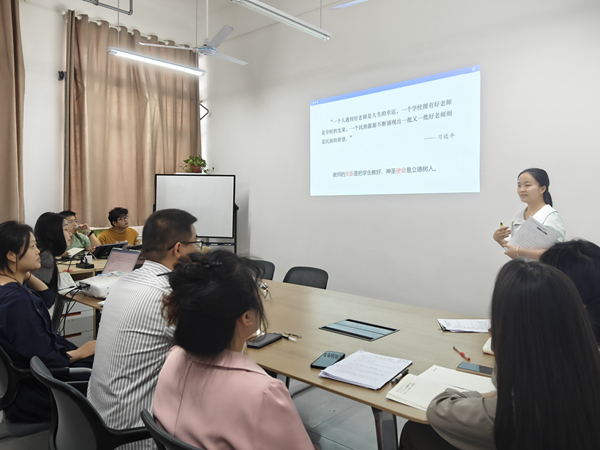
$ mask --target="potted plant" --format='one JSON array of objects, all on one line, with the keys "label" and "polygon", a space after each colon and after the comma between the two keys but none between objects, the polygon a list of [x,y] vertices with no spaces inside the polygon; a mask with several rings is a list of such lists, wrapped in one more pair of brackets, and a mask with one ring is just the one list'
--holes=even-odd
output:
[{"label": "potted plant", "polygon": [[206,169],[207,163],[201,156],[190,156],[189,158],[183,161],[186,164],[183,168],[185,172],[190,173],[210,173],[214,171],[214,167],[211,169]]}]

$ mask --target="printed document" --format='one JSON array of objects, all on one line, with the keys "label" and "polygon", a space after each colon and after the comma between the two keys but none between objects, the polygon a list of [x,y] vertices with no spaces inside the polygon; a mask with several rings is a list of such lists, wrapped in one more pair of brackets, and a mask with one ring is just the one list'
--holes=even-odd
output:
[{"label": "printed document", "polygon": [[323,370],[319,375],[319,377],[327,378],[375,390],[379,389],[383,386],[412,363],[412,361],[375,354],[366,352],[361,349],[346,358]]},{"label": "printed document", "polygon": [[491,327],[491,321],[488,319],[438,319],[440,326],[444,331],[458,332],[464,332],[487,333]]},{"label": "printed document", "polygon": [[559,236],[552,230],[544,226],[538,221],[532,217],[531,217],[525,221],[511,238],[509,244],[517,247],[521,247],[527,249],[548,249],[558,240]]}]

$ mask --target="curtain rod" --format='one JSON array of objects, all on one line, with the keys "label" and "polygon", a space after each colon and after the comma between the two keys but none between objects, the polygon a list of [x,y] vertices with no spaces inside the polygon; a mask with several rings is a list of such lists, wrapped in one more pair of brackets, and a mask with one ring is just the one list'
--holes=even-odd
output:
[{"label": "curtain rod", "polygon": [[[93,20],[88,17],[88,21],[96,24],[101,27],[103,20]],[[174,42],[173,40],[163,39],[158,38],[158,42],[163,42],[161,43],[169,44],[170,42]],[[149,34],[144,34],[140,32],[140,36],[149,40],[154,36]],[[109,28],[118,30],[118,27],[109,23]],[[65,21],[67,17],[67,12],[63,10],[62,14]],[[82,20],[82,15],[74,15],[77,20]],[[172,45],[179,47],[187,47],[184,45],[175,43]],[[128,33],[132,35],[135,33],[128,29]]]}]

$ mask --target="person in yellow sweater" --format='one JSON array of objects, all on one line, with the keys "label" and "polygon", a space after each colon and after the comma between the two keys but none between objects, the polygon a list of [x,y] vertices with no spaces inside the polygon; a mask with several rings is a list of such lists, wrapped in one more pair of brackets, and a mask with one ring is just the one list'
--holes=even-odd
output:
[{"label": "person in yellow sweater", "polygon": [[98,239],[102,245],[124,242],[127,241],[130,245],[134,245],[139,233],[131,228],[129,228],[129,214],[127,208],[117,207],[109,212],[108,218],[112,226],[112,227],[102,232],[98,237]]}]

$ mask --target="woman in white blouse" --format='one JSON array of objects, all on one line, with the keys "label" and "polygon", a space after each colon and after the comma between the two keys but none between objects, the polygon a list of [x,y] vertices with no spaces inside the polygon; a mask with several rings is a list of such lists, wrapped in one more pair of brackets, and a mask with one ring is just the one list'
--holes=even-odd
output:
[{"label": "woman in white blouse", "polygon": [[517,192],[522,202],[527,205],[524,209],[517,212],[512,221],[510,227],[506,226],[501,227],[495,231],[493,238],[499,245],[506,249],[505,254],[512,259],[522,257],[537,260],[546,249],[526,249],[518,246],[510,245],[509,236],[514,234],[525,221],[531,217],[553,231],[559,236],[558,241],[563,243],[565,235],[564,223],[560,214],[552,206],[552,198],[549,191],[549,177],[545,170],[537,168],[529,168],[520,173],[518,177]]}]

